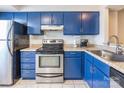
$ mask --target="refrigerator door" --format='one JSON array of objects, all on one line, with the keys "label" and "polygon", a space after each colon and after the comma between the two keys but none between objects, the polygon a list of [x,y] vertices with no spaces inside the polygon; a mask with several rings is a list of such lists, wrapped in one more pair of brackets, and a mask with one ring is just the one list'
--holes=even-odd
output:
[{"label": "refrigerator door", "polygon": [[10,27],[11,29],[12,22],[8,20],[0,20],[0,40],[7,40],[7,36],[9,40],[11,38],[9,34],[11,33],[9,33],[10,31]]},{"label": "refrigerator door", "polygon": [[[0,85],[9,85],[13,84],[13,77],[12,73],[13,75],[12,71],[13,73],[12,67],[13,69],[13,60],[12,62],[13,58],[10,53],[8,49],[7,42],[7,41],[0,41]],[[12,41],[8,41],[9,49],[10,47],[11,53],[12,51]]]}]

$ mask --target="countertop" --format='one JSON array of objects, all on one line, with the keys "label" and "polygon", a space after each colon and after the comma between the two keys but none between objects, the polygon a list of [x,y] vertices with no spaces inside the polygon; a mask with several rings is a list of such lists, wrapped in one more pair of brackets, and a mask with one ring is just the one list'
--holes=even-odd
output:
[{"label": "countertop", "polygon": [[31,46],[27,48],[21,49],[21,51],[35,51],[41,47],[43,46],[41,45],[31,45]]},{"label": "countertop", "polygon": [[[73,45],[64,45],[64,51],[83,51],[90,54],[91,55],[96,58],[100,60],[106,64],[107,64],[112,67],[121,72],[124,74],[124,62],[121,62],[113,61],[100,57],[99,56],[94,54],[89,51],[92,50],[99,50],[99,49],[103,47],[101,46],[89,45],[86,47],[80,48],[82,47],[73,47]],[[43,45],[33,45],[28,48],[23,49],[20,51],[37,51],[35,50],[39,48]]]}]

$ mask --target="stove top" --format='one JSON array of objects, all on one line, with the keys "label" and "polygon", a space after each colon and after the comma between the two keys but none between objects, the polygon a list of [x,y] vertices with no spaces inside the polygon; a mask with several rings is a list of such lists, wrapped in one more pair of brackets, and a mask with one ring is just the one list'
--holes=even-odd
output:
[{"label": "stove top", "polygon": [[43,42],[43,44],[42,48],[37,49],[36,52],[36,53],[45,54],[63,54],[64,53],[63,46],[63,40],[61,39],[51,39],[53,40],[49,39],[44,39]]}]

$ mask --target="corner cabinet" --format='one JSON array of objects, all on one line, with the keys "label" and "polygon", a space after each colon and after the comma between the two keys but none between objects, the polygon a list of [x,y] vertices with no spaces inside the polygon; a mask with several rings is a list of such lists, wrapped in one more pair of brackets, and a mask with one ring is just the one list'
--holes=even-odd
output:
[{"label": "corner cabinet", "polygon": [[35,35],[43,35],[44,34],[42,30],[41,32],[41,23],[40,18],[41,20],[41,16],[40,12],[28,12],[28,24],[27,22],[28,28],[28,34]]},{"label": "corner cabinet", "polygon": [[109,76],[110,72],[110,67],[106,64],[97,59],[86,53],[85,56],[85,73],[84,78],[85,80],[91,88],[109,88],[110,86],[110,74]]},{"label": "corner cabinet", "polygon": [[82,27],[81,34],[84,35],[95,35],[99,34],[99,12],[83,12],[82,15],[81,19],[82,21]]},{"label": "corner cabinet", "polygon": [[21,78],[24,79],[35,79],[35,52],[33,51],[21,51]]},{"label": "corner cabinet", "polygon": [[66,51],[64,54],[64,78],[67,79],[73,80],[82,79],[82,73],[81,66],[82,68],[81,63],[81,52],[73,51]]},{"label": "corner cabinet", "polygon": [[64,35],[81,35],[81,13],[77,12],[68,12],[64,13]]}]

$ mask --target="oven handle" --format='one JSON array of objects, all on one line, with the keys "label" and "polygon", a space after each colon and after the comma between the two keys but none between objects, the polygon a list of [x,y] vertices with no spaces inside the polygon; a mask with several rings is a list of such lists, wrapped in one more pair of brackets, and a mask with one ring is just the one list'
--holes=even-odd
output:
[{"label": "oven handle", "polygon": [[59,77],[63,76],[63,74],[53,75],[45,75],[37,74],[38,77],[49,78]]}]

